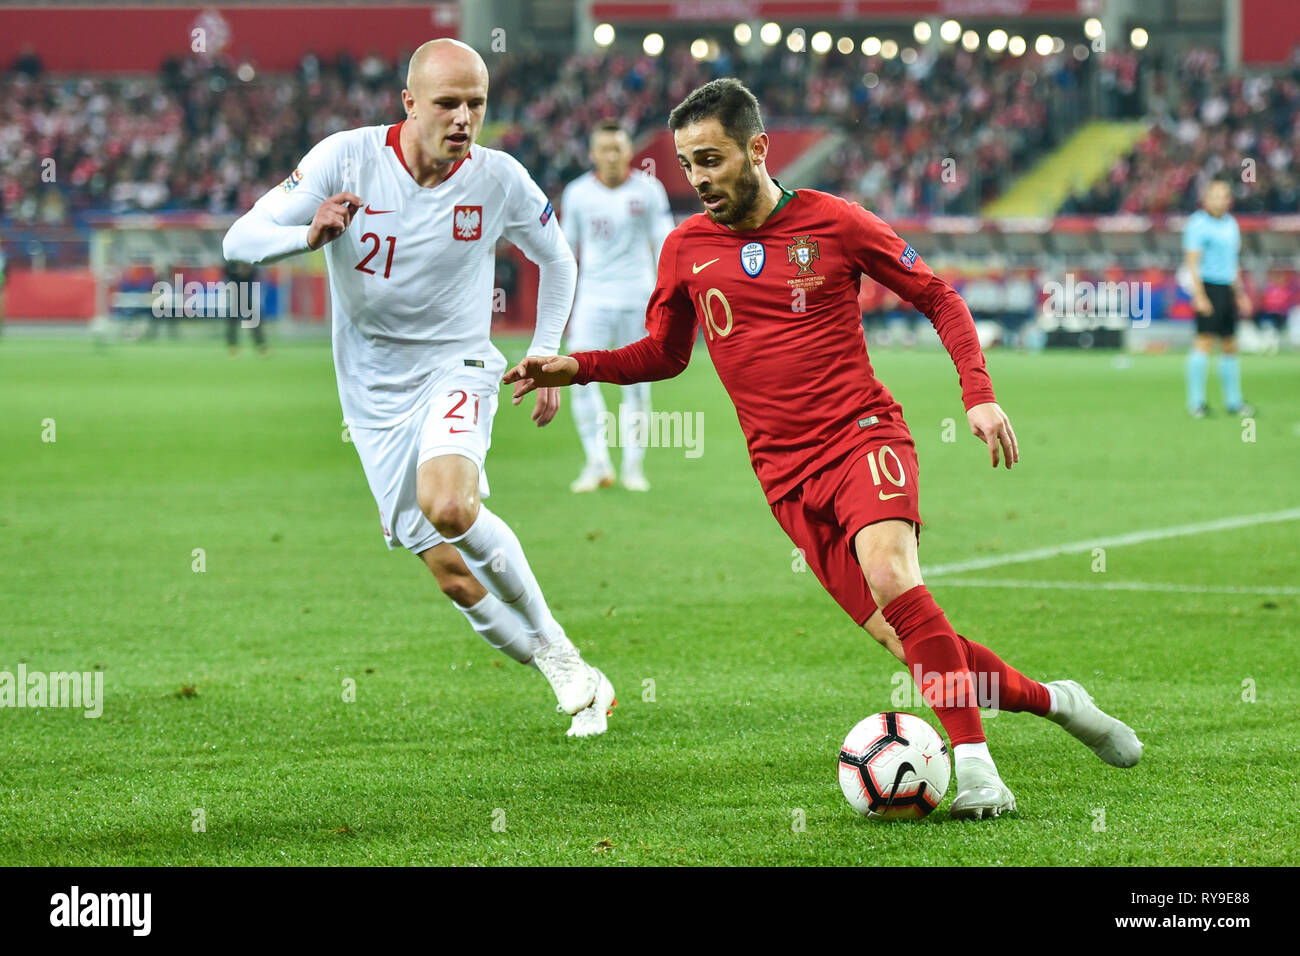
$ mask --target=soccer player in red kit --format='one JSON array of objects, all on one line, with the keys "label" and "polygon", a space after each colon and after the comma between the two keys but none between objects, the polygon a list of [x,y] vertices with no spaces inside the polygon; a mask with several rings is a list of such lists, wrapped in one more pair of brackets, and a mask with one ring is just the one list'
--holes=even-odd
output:
[{"label": "soccer player in red kit", "polygon": [[[992,464],[1010,467],[1020,458],[1011,423],[996,402],[971,315],[960,296],[924,264],[914,249],[874,215],[854,203],[814,190],[786,191],[764,167],[769,145],[756,98],[735,79],[718,79],[694,91],[670,115],[679,162],[707,212],[687,219],[669,235],[660,253],[657,284],[647,310],[647,337],[618,350],[580,352],[567,357],[527,358],[504,377],[515,384],[515,402],[534,388],[602,381],[621,384],[670,378],[687,367],[699,323],[714,365],[737,410],[753,465],[774,514],[821,582],[846,612],[928,684],[920,688],[950,737],[959,786],[949,815],[977,820],[1015,809],[1015,799],[1000,777],[987,747],[978,706],[1029,712],[1055,720],[1111,765],[1129,767],[1139,762],[1142,745],[1130,727],[1100,711],[1083,688],[1072,680],[1040,684],[1010,667],[989,649],[958,635],[922,581],[918,557],[919,514],[917,453],[898,404],[874,374],[869,362],[857,302],[860,279],[866,273],[928,316],[957,368],[970,428],[989,447]],[[975,687],[997,687],[997,700],[977,700]]]}]

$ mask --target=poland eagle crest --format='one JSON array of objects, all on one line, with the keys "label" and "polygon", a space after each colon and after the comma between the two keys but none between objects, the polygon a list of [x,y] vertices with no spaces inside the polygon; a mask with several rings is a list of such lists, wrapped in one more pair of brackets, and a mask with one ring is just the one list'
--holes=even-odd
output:
[{"label": "poland eagle crest", "polygon": [[482,235],[482,207],[457,205],[454,209],[453,226],[453,239],[466,241],[479,240]]}]

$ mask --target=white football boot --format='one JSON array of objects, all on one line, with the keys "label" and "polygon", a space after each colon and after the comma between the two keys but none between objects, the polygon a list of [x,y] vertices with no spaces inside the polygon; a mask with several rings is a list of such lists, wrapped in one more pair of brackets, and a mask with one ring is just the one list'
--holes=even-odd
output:
[{"label": "white football boot", "polygon": [[1051,681],[1047,686],[1053,688],[1057,710],[1047,718],[1062,726],[1066,731],[1086,745],[1101,759],[1109,765],[1126,768],[1136,765],[1141,758],[1143,745],[1131,728],[1121,721],[1106,714],[1095,705],[1092,698],[1080,684],[1072,680]]},{"label": "white football boot", "polygon": [[605,675],[597,668],[592,668],[597,678],[598,688],[592,704],[572,717],[571,726],[567,732],[567,736],[582,737],[598,735],[606,732],[608,725],[608,719],[617,703],[613,686]]},{"label": "white football boot", "polygon": [[615,483],[615,474],[611,464],[607,462],[595,464],[588,463],[577,478],[570,485],[570,491],[574,493],[590,493],[602,488],[612,487]]},{"label": "white football boot", "polygon": [[638,492],[645,492],[650,490],[650,485],[640,466],[626,467],[622,470],[621,483],[625,489]]},{"label": "white football boot", "polygon": [[559,643],[552,642],[540,645],[534,655],[533,661],[537,668],[547,679],[556,694],[558,710],[573,715],[585,709],[595,700],[598,688],[597,671],[584,662],[575,646],[567,642]]},{"label": "white football boot", "polygon": [[1015,798],[1000,778],[995,766],[983,759],[967,759],[956,762],[956,771],[958,782],[958,794],[948,810],[951,819],[974,819],[993,818],[1016,809]]}]

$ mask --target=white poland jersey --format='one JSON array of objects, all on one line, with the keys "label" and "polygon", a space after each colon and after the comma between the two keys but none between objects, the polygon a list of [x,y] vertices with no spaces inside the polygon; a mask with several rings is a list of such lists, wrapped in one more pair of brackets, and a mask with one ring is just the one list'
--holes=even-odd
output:
[{"label": "white poland jersey", "polygon": [[657,178],[635,169],[620,186],[609,188],[591,171],[568,184],[561,198],[562,230],[580,259],[577,294],[579,306],[644,307],[656,285],[658,256],[664,240],[674,227],[668,196]]},{"label": "white poland jersey", "polygon": [[494,288],[494,246],[503,236],[542,267],[536,332],[527,354],[556,355],[572,301],[576,265],[546,197],[519,162],[506,153],[476,145],[443,182],[432,188],[418,186],[401,156],[398,125],[358,128],[330,135],[309,151],[288,179],[268,192],[229,230],[223,246],[227,258],[256,263],[272,261],[307,250],[307,225],[324,199],[341,191],[354,192],[364,203],[346,231],[324,247],[333,306],[332,327],[334,360],[344,420],[351,426],[378,428],[396,425],[424,406],[437,373],[474,362],[499,377],[507,361],[489,340]]}]

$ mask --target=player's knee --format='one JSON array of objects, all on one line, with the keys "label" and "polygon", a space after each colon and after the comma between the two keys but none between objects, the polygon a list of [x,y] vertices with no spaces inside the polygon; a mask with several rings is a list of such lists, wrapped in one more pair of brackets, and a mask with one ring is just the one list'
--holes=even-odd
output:
[{"label": "player's knee", "polygon": [[478,505],[474,499],[451,496],[434,495],[427,501],[421,501],[422,511],[440,535],[446,538],[457,538],[466,533],[477,517]]},{"label": "player's knee", "polygon": [[890,551],[879,551],[864,556],[861,562],[869,586],[879,606],[883,608],[886,604],[922,582],[903,553]]}]

